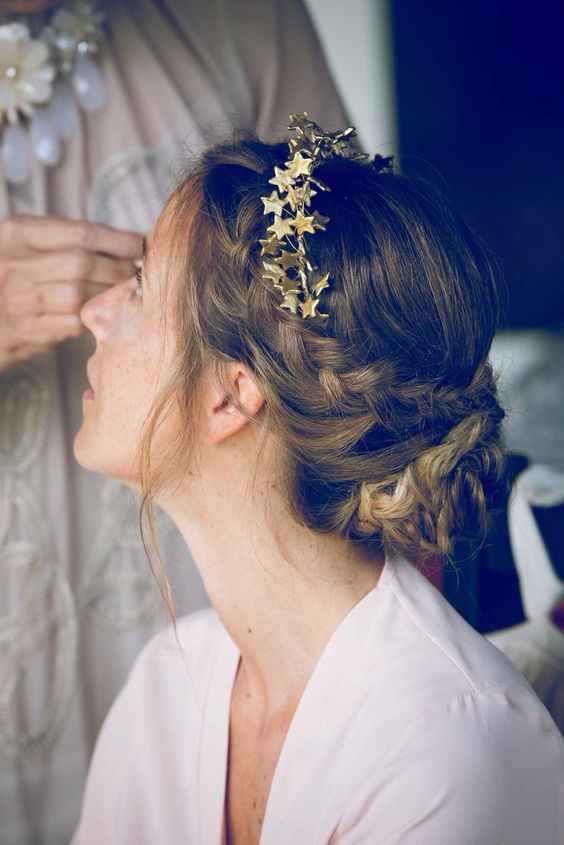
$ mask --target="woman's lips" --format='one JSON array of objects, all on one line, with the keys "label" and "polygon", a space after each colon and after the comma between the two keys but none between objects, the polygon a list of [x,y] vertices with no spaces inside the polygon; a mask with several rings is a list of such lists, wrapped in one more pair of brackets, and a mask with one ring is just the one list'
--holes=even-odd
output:
[{"label": "woman's lips", "polygon": [[86,400],[93,400],[94,398],[94,391],[90,388],[89,388],[84,391],[82,399]]},{"label": "woman's lips", "polygon": [[92,395],[94,392],[93,386],[94,380],[91,374],[91,369],[92,365],[91,362],[92,358],[87,362],[86,369],[86,375],[91,389]]}]

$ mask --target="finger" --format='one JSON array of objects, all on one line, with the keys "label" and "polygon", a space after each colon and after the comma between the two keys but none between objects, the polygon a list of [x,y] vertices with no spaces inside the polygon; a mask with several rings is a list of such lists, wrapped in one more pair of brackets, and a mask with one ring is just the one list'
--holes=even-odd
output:
[{"label": "finger", "polygon": [[5,285],[27,283],[40,284],[70,281],[87,281],[99,284],[110,285],[124,281],[134,274],[135,266],[132,260],[126,259],[118,259],[82,250],[53,252],[21,258],[13,258],[3,262],[2,275]]},{"label": "finger", "polygon": [[83,304],[93,297],[108,290],[108,285],[78,281],[71,282],[38,284],[26,283],[19,284],[13,283],[3,290],[0,300],[0,313],[5,317],[17,320],[24,318],[38,316],[45,313],[78,314]]},{"label": "finger", "polygon": [[35,287],[35,294],[31,310],[28,306],[27,312],[38,315],[43,313],[66,314],[79,313],[84,303],[108,289],[107,285],[91,283],[52,283]]},{"label": "finger", "polygon": [[37,355],[42,354],[49,350],[50,344],[22,344],[9,351],[4,350],[0,352],[0,374],[12,366],[20,362],[29,360]]},{"label": "finger", "polygon": [[9,255],[17,255],[34,250],[43,251],[60,251],[72,249],[103,253],[119,258],[135,260],[142,256],[142,236],[134,232],[118,229],[104,224],[92,223],[88,221],[51,216],[20,215],[7,218],[0,222],[0,250]]},{"label": "finger", "polygon": [[74,314],[43,314],[38,316],[21,319],[14,328],[17,333],[19,344],[47,344],[51,345],[62,341],[68,338],[78,336],[85,331],[84,327],[78,315]]}]

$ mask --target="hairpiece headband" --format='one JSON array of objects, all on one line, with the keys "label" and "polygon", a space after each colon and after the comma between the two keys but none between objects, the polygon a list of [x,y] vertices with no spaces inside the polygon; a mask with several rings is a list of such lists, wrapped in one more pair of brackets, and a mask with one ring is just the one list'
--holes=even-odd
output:
[{"label": "hairpiece headband", "polygon": [[323,191],[331,190],[328,185],[311,176],[316,167],[325,160],[338,156],[354,160],[365,160],[368,155],[357,152],[348,139],[357,135],[354,126],[335,132],[326,132],[308,118],[308,112],[290,113],[288,129],[298,134],[289,140],[290,159],[285,162],[286,168],[275,167],[275,176],[268,181],[277,187],[269,196],[260,197],[264,204],[264,214],[274,214],[274,220],[267,229],[269,237],[260,240],[261,255],[269,257],[263,263],[263,278],[284,295],[280,307],[306,318],[317,317],[325,318],[329,315],[318,311],[321,292],[329,286],[329,273],[321,274],[308,258],[305,249],[304,234],[324,230],[330,219],[315,211],[308,215],[306,208],[317,193],[313,185]]}]

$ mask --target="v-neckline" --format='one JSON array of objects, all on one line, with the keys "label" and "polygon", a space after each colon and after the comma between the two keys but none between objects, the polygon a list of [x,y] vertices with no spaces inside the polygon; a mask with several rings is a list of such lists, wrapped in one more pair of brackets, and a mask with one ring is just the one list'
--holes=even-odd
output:
[{"label": "v-neckline", "polygon": [[[283,811],[284,804],[295,804],[302,789],[314,775],[316,753],[319,749],[319,735],[312,735],[311,726],[315,721],[310,717],[331,711],[332,728],[337,730],[349,720],[356,700],[363,695],[367,680],[360,666],[375,655],[364,654],[362,646],[371,640],[366,628],[370,621],[375,602],[391,578],[393,559],[387,557],[377,583],[341,620],[327,641],[300,698],[281,748],[270,787],[259,845],[277,845],[282,842],[276,820],[283,818],[287,834],[289,830],[289,814]],[[219,622],[218,641],[205,698],[198,757],[199,785],[199,845],[226,845],[225,799],[226,795],[231,701],[241,653],[223,625]],[[284,842],[307,841],[313,843],[315,839],[304,839],[305,830],[301,825],[298,837],[284,836]],[[291,764],[292,757],[302,758],[301,771]],[[335,667],[339,668],[338,684],[333,684]],[[350,660],[351,648],[356,660]]]}]

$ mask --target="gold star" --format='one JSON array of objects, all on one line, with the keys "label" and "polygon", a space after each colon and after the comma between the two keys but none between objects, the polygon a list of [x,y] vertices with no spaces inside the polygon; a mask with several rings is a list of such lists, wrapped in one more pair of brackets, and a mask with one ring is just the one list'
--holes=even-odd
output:
[{"label": "gold star", "polygon": [[278,259],[278,263],[286,270],[292,267],[297,267],[301,266],[301,259],[299,253],[291,252],[284,250],[283,249]]},{"label": "gold star", "polygon": [[304,216],[302,212],[300,211],[293,220],[290,221],[297,234],[301,235],[305,232],[315,233],[314,222],[314,218],[309,216]]},{"label": "gold star", "polygon": [[294,221],[287,218],[276,217],[273,223],[268,227],[267,231],[272,232],[276,235],[278,239],[282,239],[285,235],[289,235],[293,234],[292,225],[291,225]]},{"label": "gold star", "polygon": [[281,277],[285,275],[284,269],[277,264],[272,262],[263,261],[263,266],[266,272],[262,274],[266,278],[270,279],[275,282]]},{"label": "gold star", "polygon": [[330,286],[328,281],[329,277],[329,272],[318,278],[312,285],[313,289],[318,296],[322,291]]},{"label": "gold star", "polygon": [[309,113],[306,111],[301,111],[303,112],[291,113],[289,115],[290,124],[288,125],[288,129],[301,128],[312,125],[312,121],[309,118]]},{"label": "gold star", "polygon": [[286,205],[289,199],[282,199],[276,190],[273,190],[270,196],[266,196],[260,197],[264,205],[264,214],[273,213],[280,216],[282,214],[282,210]]},{"label": "gold star", "polygon": [[286,161],[287,169],[287,173],[294,178],[297,178],[303,175],[309,175],[314,161],[310,158],[304,157],[301,151],[296,152],[291,160]]},{"label": "gold star", "polygon": [[283,301],[280,306],[281,308],[285,308],[289,310],[294,314],[297,314],[298,299],[297,295],[293,293],[289,293],[285,295],[285,296]]},{"label": "gold star", "polygon": [[335,155],[346,157],[348,150],[349,145],[346,141],[338,140],[333,142],[333,148]]},{"label": "gold star", "polygon": [[259,243],[260,243],[262,247],[261,252],[262,255],[268,254],[275,255],[280,248],[280,242],[274,233],[269,238],[263,239],[259,239]]},{"label": "gold star", "polygon": [[290,204],[292,211],[295,211],[300,201],[298,197],[298,193],[299,189],[290,186],[287,192],[288,200]]},{"label": "gold star", "polygon": [[322,215],[315,211],[313,213],[314,225],[316,230],[326,230],[326,225],[330,220],[330,218]]},{"label": "gold star", "polygon": [[[315,139],[315,128],[319,129],[316,123],[308,119],[308,112],[304,112],[298,113],[290,113],[290,124],[288,127],[289,130],[297,130],[298,133],[309,142],[313,143]],[[295,142],[296,138],[291,140]]]},{"label": "gold star", "polygon": [[311,202],[311,198],[317,194],[317,191],[311,189],[309,182],[300,187],[289,187],[287,192],[288,200],[293,211],[295,211],[299,204],[304,203],[307,207]]},{"label": "gold star", "polygon": [[287,187],[294,185],[294,180],[287,172],[287,171],[275,166],[275,177],[273,177],[269,180],[269,184],[275,184],[281,194],[287,191]]},{"label": "gold star", "polygon": [[321,314],[317,314],[316,311],[320,301],[321,300],[309,297],[301,305],[301,311],[304,318],[310,317],[321,316],[326,316]]},{"label": "gold star", "polygon": [[282,276],[280,280],[274,283],[274,286],[283,292],[285,295],[291,293],[299,293],[301,287],[299,283],[295,280],[293,280],[286,276]]},{"label": "gold star", "polygon": [[314,156],[315,146],[310,130],[308,130],[308,136],[302,135],[302,137],[289,139],[289,145],[292,152],[296,152],[299,150],[303,150]]}]

